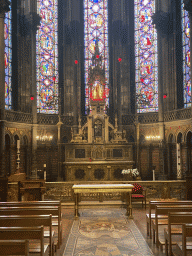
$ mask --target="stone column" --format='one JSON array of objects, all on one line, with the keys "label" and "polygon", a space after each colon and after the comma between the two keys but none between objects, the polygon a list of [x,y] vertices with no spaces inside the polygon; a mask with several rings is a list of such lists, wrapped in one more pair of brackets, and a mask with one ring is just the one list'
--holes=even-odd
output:
[{"label": "stone column", "polygon": [[5,175],[4,162],[5,139],[5,71],[4,52],[5,48],[4,35],[4,23],[5,13],[9,11],[10,11],[9,4],[10,6],[10,2],[7,0],[1,0],[0,3],[0,175]]},{"label": "stone column", "polygon": [[32,128],[32,157],[33,155],[32,164],[32,169],[36,169],[37,168],[36,164],[36,160],[37,140],[36,138],[37,134],[37,96],[36,77],[36,33],[40,25],[40,21],[41,19],[39,15],[38,13],[37,15],[37,1],[35,0],[30,0],[29,4],[30,6],[30,12],[28,18],[30,26],[29,25],[30,30],[31,42],[31,69],[32,67],[31,74],[31,85],[32,83],[31,90],[31,94],[33,95],[34,99],[33,101],[32,99],[32,121],[33,119]]}]

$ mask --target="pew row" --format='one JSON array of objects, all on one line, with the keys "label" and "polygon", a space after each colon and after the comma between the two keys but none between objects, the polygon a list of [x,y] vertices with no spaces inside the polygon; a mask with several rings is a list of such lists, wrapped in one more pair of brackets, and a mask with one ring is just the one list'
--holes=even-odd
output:
[{"label": "pew row", "polygon": [[[168,213],[171,212],[179,212],[183,211],[188,212],[192,212],[192,205],[173,205],[169,206],[157,205],[155,207],[155,218],[156,219],[152,220],[153,240],[154,244],[156,242],[157,247],[161,246],[160,247],[162,251],[162,246],[165,244],[164,241],[161,240],[160,242],[159,237],[159,226],[165,225],[166,226],[168,225]],[[159,216],[163,216],[161,215],[166,215],[167,217],[166,219],[159,219]]]},{"label": "pew row", "polygon": [[0,216],[5,215],[47,215],[52,214],[52,216],[56,216],[58,217],[57,220],[52,221],[52,226],[56,226],[57,224],[58,234],[58,248],[60,248],[62,241],[62,224],[61,220],[59,207],[55,206],[50,207],[48,206],[36,206],[32,207],[28,206],[30,207],[0,207]]},{"label": "pew row", "polygon": [[172,255],[172,245],[175,244],[176,246],[176,242],[173,242],[172,237],[172,235],[182,235],[182,228],[178,227],[176,228],[172,228],[172,225],[180,225],[188,223],[192,223],[192,212],[169,212],[168,215],[168,228],[166,228],[164,229],[165,243],[165,250],[166,256],[171,255]]},{"label": "pew row", "polygon": [[[152,210],[155,210],[155,206],[158,205],[163,205],[167,206],[176,205],[192,205],[192,201],[186,200],[178,201],[172,200],[166,201],[168,200],[162,201],[162,200],[160,201],[150,201],[149,204],[149,213],[146,214],[147,231],[147,235],[151,237],[149,238],[152,238],[152,232],[151,223],[152,219],[155,219],[155,213],[152,213]],[[163,215],[158,217],[161,218],[163,219],[168,217]]]},{"label": "pew row", "polygon": [[176,248],[174,256],[186,256],[190,254],[191,256],[192,254],[192,242],[188,242],[187,239],[188,237],[192,238],[192,224],[182,224],[182,243],[178,243],[176,244]]},{"label": "pew row", "polygon": [[29,241],[27,240],[0,240],[0,255],[20,255],[18,256],[22,255],[29,256]]},{"label": "pew row", "polygon": [[41,226],[48,227],[49,230],[45,230],[44,228],[44,238],[48,238],[49,240],[50,252],[50,256],[53,256],[56,247],[54,244],[54,232],[52,229],[52,216],[51,214],[49,215],[32,215],[26,216],[16,215],[4,216],[0,216],[0,227],[30,227]]},{"label": "pew row", "polygon": [[29,244],[29,252],[32,253],[39,253],[40,255],[41,256],[48,256],[49,254],[49,244],[45,243],[44,240],[44,227],[42,226],[40,227],[11,227],[3,228],[5,227],[0,227],[0,240],[16,240],[26,239],[33,240],[31,239],[39,240],[39,242],[33,242]]}]

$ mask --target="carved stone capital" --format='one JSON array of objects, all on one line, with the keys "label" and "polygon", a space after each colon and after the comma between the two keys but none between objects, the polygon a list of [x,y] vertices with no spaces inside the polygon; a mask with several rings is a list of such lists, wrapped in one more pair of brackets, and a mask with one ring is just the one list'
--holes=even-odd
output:
[{"label": "carved stone capital", "polygon": [[185,0],[183,1],[184,3],[184,9],[189,12],[190,17],[192,14],[192,1],[190,0]]},{"label": "carved stone capital", "polygon": [[8,0],[0,0],[0,14],[5,14],[5,13],[10,11],[10,7],[8,6],[12,3]]},{"label": "carved stone capital", "polygon": [[41,18],[40,15],[35,12],[32,12],[27,15],[20,15],[19,18],[19,29],[21,36],[26,36],[30,34],[31,32],[35,32],[39,29],[40,25]]},{"label": "carved stone capital", "polygon": [[152,15],[152,24],[155,24],[157,31],[161,33],[162,37],[163,36],[169,35],[173,33],[173,21],[172,14],[173,13],[169,12],[158,11]]}]

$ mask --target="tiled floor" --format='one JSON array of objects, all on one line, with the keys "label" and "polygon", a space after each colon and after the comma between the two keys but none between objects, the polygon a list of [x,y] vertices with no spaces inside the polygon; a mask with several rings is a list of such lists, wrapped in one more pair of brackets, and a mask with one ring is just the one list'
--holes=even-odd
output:
[{"label": "tiled floor", "polygon": [[[152,242],[151,239],[148,238],[146,234],[146,222],[145,215],[147,211],[148,213],[148,209],[142,209],[141,205],[134,205],[133,208],[134,223],[135,223],[142,235],[149,247],[152,251],[155,256],[157,256],[166,255],[163,253],[158,249],[156,247]],[[61,249],[57,254],[57,256],[60,255],[66,256],[63,253],[66,246],[68,237],[70,233],[70,231],[74,221],[74,210],[72,206],[67,206],[63,205],[62,209],[63,217],[63,244]],[[90,207],[91,211],[95,208],[96,209],[98,209],[98,207],[94,206],[95,207]],[[118,210],[118,206],[114,209]],[[120,208],[119,206],[119,210],[123,210]]]}]

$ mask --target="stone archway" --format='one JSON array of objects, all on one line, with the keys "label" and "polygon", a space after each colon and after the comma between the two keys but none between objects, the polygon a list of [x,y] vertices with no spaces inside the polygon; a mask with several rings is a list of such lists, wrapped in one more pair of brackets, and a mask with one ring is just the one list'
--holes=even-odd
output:
[{"label": "stone archway", "polygon": [[187,134],[186,138],[187,148],[187,173],[190,173],[192,168],[192,133],[190,130]]},{"label": "stone archway", "polygon": [[168,138],[168,177],[169,179],[174,180],[177,178],[177,166],[176,162],[177,164],[176,155],[176,146],[175,139],[173,135],[174,134],[170,134]]}]

